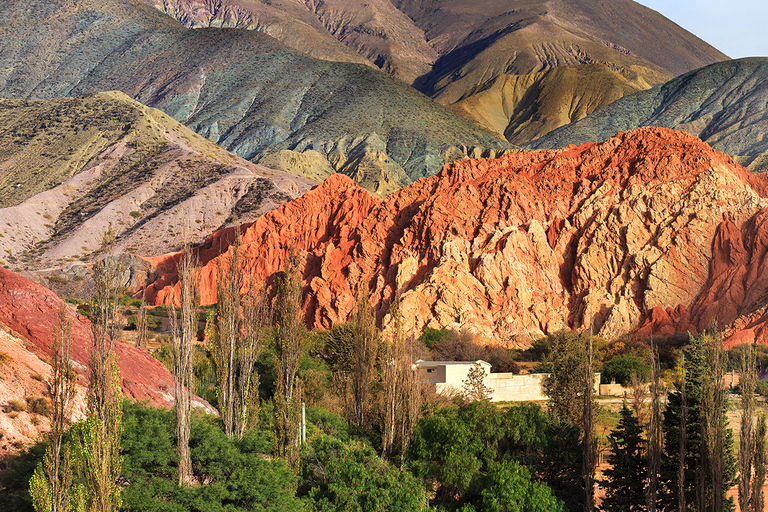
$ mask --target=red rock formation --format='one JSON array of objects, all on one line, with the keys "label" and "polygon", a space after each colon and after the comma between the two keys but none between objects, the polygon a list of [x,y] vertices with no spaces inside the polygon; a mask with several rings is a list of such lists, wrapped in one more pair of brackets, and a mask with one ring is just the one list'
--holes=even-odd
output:
[{"label": "red rock formation", "polygon": [[[44,287],[6,269],[0,268],[0,322],[26,340],[26,349],[46,361],[50,359],[52,332],[58,321],[59,308],[62,301],[52,292]],[[120,371],[121,387],[126,396],[166,408],[172,406],[174,385],[171,373],[145,350],[136,348],[117,341],[115,345]],[[87,387],[87,367],[90,355],[90,324],[87,319],[68,308],[67,313],[72,323],[72,357],[81,376],[80,383]],[[196,404],[213,411],[210,405],[198,398]]]},{"label": "red rock formation", "polygon": [[[381,201],[366,193],[344,177],[335,175],[302,197],[243,227],[246,271],[261,282],[282,269],[287,247],[292,243],[303,253],[307,323],[320,328],[347,319],[355,307],[351,292],[361,276],[370,286],[374,306],[382,323],[395,289],[400,290],[406,330],[417,334],[425,327],[470,329],[505,343],[527,344],[530,339],[562,329],[579,329],[592,323],[602,336],[612,338],[639,329],[663,332],[734,322],[747,302],[758,303],[767,286],[758,267],[765,251],[757,213],[767,206],[768,179],[753,175],[691,135],[662,128],[643,128],[620,134],[604,142],[554,151],[510,154],[498,159],[464,160],[447,165],[439,175],[422,179]],[[214,301],[218,246],[228,233],[217,233],[199,250],[203,279],[201,289],[205,303]],[[153,260],[163,275],[150,290],[159,303],[173,297],[175,276],[171,263],[178,255]]]}]

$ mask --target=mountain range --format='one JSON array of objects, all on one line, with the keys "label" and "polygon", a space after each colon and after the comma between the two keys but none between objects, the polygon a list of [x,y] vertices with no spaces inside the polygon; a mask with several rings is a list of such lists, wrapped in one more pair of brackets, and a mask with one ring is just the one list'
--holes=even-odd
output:
[{"label": "mountain range", "polygon": [[[186,242],[196,247],[203,304],[215,303],[218,267],[232,257],[232,240],[241,232],[243,272],[271,289],[292,247],[299,251],[306,324],[321,330],[351,319],[358,283],[368,287],[379,326],[392,329],[390,306],[398,296],[405,332],[416,337],[426,328],[469,330],[489,344],[525,348],[542,336],[564,330],[592,330],[606,338],[698,332],[717,323],[730,344],[768,341],[768,280],[762,265],[768,250],[768,176],[749,172],[767,169],[768,58],[733,60],[655,12],[629,0],[367,0],[3,0],[0,9],[0,267],[0,347],[18,363],[9,370],[0,358],[0,399],[9,400],[42,387],[51,327],[61,299],[19,273],[66,294],[89,297],[88,265],[98,257],[105,232],[117,235],[115,249],[131,266],[122,283],[159,306],[177,300],[179,250]],[[168,373],[146,351],[120,344],[125,393],[168,407]],[[87,320],[68,310],[77,334],[77,362],[86,366]],[[22,443],[34,438],[29,422],[0,425]]]},{"label": "mountain range", "polygon": [[[244,237],[239,258],[244,271],[256,281],[269,283],[284,266],[291,243],[302,255],[301,273],[305,284],[304,308],[308,325],[321,329],[348,320],[355,309],[354,289],[361,282],[371,290],[371,302],[383,327],[392,323],[387,314],[394,296],[399,295],[405,333],[417,336],[427,327],[465,329],[494,342],[524,348],[539,337],[566,329],[592,329],[609,341],[644,329],[649,334],[696,333],[712,325],[731,326],[739,319],[744,324],[729,335],[768,343],[762,330],[768,314],[768,281],[760,264],[768,249],[763,234],[768,203],[767,177],[755,175],[691,135],[663,128],[640,128],[597,143],[553,151],[509,154],[498,159],[463,160],[446,166],[440,174],[405,187],[381,201],[341,175],[333,176],[308,193],[240,228]],[[201,266],[200,294],[204,304],[216,301],[217,268],[231,256],[232,229],[215,233],[195,250]],[[177,300],[176,270],[177,253],[150,260],[158,277],[147,289],[148,299],[162,304]]]},{"label": "mountain range", "polygon": [[[400,1],[378,0],[362,3],[346,0],[317,1],[203,0],[143,0],[190,27],[237,26],[264,32],[316,58],[354,62],[363,61],[404,81],[445,105],[456,105],[452,110],[501,137],[509,124],[513,143],[526,142],[546,132],[516,127],[524,114],[548,120],[547,129],[581,118],[577,115],[558,122],[550,115],[560,106],[570,104],[567,94],[574,94],[574,102],[581,102],[587,113],[616,99],[618,93],[645,89],[702,66],[727,59],[725,55],[652,10],[628,0],[614,2],[577,0],[541,1]],[[523,101],[522,107],[516,108],[524,84],[542,81],[541,73],[581,64],[603,65],[615,76],[607,77],[602,69],[592,78],[582,69],[578,86],[596,85],[592,103],[582,102],[582,94],[566,86],[552,97],[545,97],[552,85],[532,94],[542,101]],[[495,122],[481,122],[492,109]],[[604,98],[598,99],[605,87],[612,88]],[[503,110],[506,121],[498,120]]]},{"label": "mountain range", "polygon": [[[445,103],[452,103],[471,94],[501,74],[528,74],[567,65],[601,63],[610,65],[636,83],[656,84],[663,75],[670,77],[728,57],[654,11],[629,0],[605,1],[567,0],[489,1],[379,0],[363,3],[346,0],[308,0],[299,2],[247,0],[143,0],[190,27],[233,26],[250,28],[267,33],[287,44],[322,59],[358,61],[362,56],[368,63],[397,77]],[[352,51],[356,57],[344,58]]]},{"label": "mountain range", "polygon": [[627,131],[639,126],[663,126],[688,132],[706,142],[716,149],[734,156],[754,170],[764,168],[768,144],[768,113],[764,107],[768,102],[768,58],[755,57],[721,62],[689,72],[658,86],[622,98],[578,121],[560,128],[529,143],[530,148],[554,148],[602,140],[620,131]]},{"label": "mountain range", "polygon": [[[255,31],[228,29],[190,30],[155,9],[131,0],[35,0],[31,2],[12,0],[0,4],[0,17],[14,21],[14,30],[0,32],[0,95],[18,99],[51,99],[119,89],[142,104],[160,109],[188,127],[239,156],[257,162],[266,155],[287,151],[298,153],[313,151],[307,165],[344,172],[382,196],[420,177],[435,174],[444,163],[466,155],[508,149],[509,144],[479,129],[400,81],[362,65],[317,60],[285,46],[268,35]],[[318,177],[317,168],[296,171]]]}]

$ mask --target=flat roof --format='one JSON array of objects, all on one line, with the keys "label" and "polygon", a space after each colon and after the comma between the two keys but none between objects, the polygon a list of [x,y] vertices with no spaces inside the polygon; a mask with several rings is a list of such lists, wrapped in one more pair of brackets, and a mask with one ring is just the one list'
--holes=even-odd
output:
[{"label": "flat roof", "polygon": [[415,363],[420,366],[426,366],[459,365],[471,365],[477,363],[484,365],[491,366],[491,364],[487,362],[482,360],[470,361],[435,361],[419,360]]}]

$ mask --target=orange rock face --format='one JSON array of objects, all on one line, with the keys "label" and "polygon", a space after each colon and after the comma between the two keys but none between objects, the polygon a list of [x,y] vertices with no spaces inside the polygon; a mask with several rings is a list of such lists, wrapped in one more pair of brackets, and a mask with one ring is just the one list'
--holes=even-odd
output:
[{"label": "orange rock face", "polygon": [[[388,327],[386,312],[397,289],[407,331],[418,335],[424,328],[465,328],[508,345],[524,346],[537,337],[563,329],[593,328],[603,337],[614,338],[630,332],[696,331],[713,324],[729,325],[751,313],[751,324],[762,320],[768,279],[761,270],[768,245],[767,179],[753,175],[691,135],[662,128],[640,128],[599,143],[553,151],[510,154],[498,159],[462,160],[446,166],[439,175],[422,179],[381,201],[337,174],[300,198],[265,215],[253,224],[241,226],[244,238],[244,270],[258,282],[270,283],[275,274],[283,269],[288,247],[294,245],[304,257],[305,315],[309,326],[323,328],[348,319],[355,306],[352,292],[360,279],[367,283],[379,320]],[[227,257],[232,232],[218,232],[198,250],[202,279],[200,288],[204,303],[214,302],[218,263]],[[148,290],[156,302],[169,302],[176,294],[174,263],[179,254],[153,259],[161,277]]]}]

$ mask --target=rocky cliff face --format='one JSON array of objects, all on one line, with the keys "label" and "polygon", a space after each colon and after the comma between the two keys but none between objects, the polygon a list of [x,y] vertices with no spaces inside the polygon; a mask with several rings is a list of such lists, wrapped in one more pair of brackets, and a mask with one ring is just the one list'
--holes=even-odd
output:
[{"label": "rocky cliff face", "polygon": [[[50,371],[51,342],[53,329],[57,324],[61,300],[51,291],[11,271],[0,267],[0,354],[0,397],[5,414],[0,414],[0,427],[5,435],[0,441],[0,452],[13,450],[38,437],[39,432],[47,429],[47,420],[29,411],[8,411],[11,400],[23,402],[28,399],[46,396]],[[128,397],[167,408],[173,404],[174,381],[170,372],[146,351],[119,342],[115,343],[123,393]],[[67,314],[72,323],[72,358],[79,377],[73,411],[73,418],[83,417],[85,409],[85,395],[88,384],[87,367],[90,355],[90,323],[68,307]],[[207,402],[195,397],[193,403],[212,412],[213,408]]]},{"label": "rocky cliff face", "polygon": [[[591,324],[602,337],[614,338],[636,330],[701,329],[715,323],[727,326],[752,310],[755,323],[763,316],[767,278],[759,271],[768,238],[759,236],[768,201],[768,184],[689,134],[661,128],[642,128],[596,143],[554,151],[510,154],[497,159],[462,160],[446,166],[439,175],[421,180],[382,201],[362,191],[349,180],[336,174],[306,195],[241,228],[244,234],[245,270],[258,281],[269,280],[283,268],[288,247],[293,243],[302,255],[307,324],[320,328],[348,319],[355,305],[352,291],[361,278],[369,286],[379,320],[387,327],[386,313],[396,291],[400,293],[406,329],[417,334],[425,327],[470,329],[505,344],[525,346],[536,337],[563,329],[585,329]],[[219,249],[230,234],[219,232],[200,249],[203,301],[214,301],[217,264],[229,254]],[[149,288],[157,303],[171,300],[175,293],[172,262],[177,254],[153,260],[163,276]]]}]

